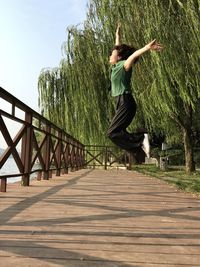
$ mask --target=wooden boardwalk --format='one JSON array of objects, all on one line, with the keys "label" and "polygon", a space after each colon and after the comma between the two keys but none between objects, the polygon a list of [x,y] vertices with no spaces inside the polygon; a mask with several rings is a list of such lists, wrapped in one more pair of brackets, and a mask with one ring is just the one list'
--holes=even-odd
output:
[{"label": "wooden boardwalk", "polygon": [[7,267],[40,267],[57,267],[61,266],[72,267],[127,267],[131,266],[144,267],[154,266],[159,267],[185,267],[200,266],[200,198],[177,191],[172,187],[161,181],[134,172],[123,170],[89,170],[85,169],[63,176],[41,181],[32,181],[30,187],[21,187],[17,185],[8,185],[8,193],[0,193],[0,267]]}]

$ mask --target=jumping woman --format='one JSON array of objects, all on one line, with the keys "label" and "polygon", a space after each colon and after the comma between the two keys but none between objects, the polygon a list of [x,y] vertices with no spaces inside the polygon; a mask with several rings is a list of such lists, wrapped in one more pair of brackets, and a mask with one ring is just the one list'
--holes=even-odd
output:
[{"label": "jumping woman", "polygon": [[121,148],[133,153],[142,148],[148,158],[150,157],[150,148],[149,137],[147,133],[131,133],[127,132],[126,128],[130,125],[136,113],[136,103],[132,95],[131,84],[132,69],[140,56],[149,51],[161,51],[163,47],[154,40],[149,43],[142,48],[137,50],[133,47],[121,43],[120,24],[118,24],[116,32],[115,46],[114,47],[109,61],[112,66],[111,83],[111,92],[112,96],[116,98],[116,112],[112,120],[108,130],[108,136],[110,140]]}]

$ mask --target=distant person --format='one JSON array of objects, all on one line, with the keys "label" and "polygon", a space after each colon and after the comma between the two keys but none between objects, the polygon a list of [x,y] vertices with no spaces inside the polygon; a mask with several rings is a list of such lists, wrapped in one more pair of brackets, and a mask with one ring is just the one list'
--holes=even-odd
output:
[{"label": "distant person", "polygon": [[137,106],[135,101],[132,95],[131,87],[131,83],[132,69],[140,56],[144,54],[145,52],[153,50],[154,51],[161,51],[163,47],[154,40],[149,43],[142,48],[137,50],[133,47],[131,47],[125,44],[121,44],[120,24],[118,24],[116,32],[116,36],[115,45],[112,51],[109,62],[113,65],[112,69],[111,80],[111,92],[112,96],[116,98],[116,112],[112,120],[108,130],[108,136],[112,141],[114,143],[121,148],[133,153],[137,151],[142,148],[148,158],[150,157],[150,147],[148,132],[132,133],[127,132],[126,128],[130,125],[136,113]]}]

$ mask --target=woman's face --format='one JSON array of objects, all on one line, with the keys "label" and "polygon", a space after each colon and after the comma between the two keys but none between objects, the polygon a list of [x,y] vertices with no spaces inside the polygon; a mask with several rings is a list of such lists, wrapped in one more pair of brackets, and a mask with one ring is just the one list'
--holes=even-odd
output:
[{"label": "woman's face", "polygon": [[109,63],[113,65],[117,63],[120,59],[119,55],[118,57],[118,52],[115,48],[112,52],[111,57],[110,55]]}]

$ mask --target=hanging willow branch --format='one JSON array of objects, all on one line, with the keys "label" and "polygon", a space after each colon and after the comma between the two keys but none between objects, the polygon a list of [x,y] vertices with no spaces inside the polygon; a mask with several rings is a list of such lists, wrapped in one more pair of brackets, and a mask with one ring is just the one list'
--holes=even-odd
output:
[{"label": "hanging willow branch", "polygon": [[113,112],[113,104],[108,92],[110,69],[108,63],[108,57],[114,43],[114,34],[117,22],[121,21],[123,32],[123,42],[139,47],[143,46],[152,39],[156,38],[166,46],[162,55],[151,53],[145,55],[133,69],[133,92],[138,104],[138,112],[131,129],[140,125],[145,126],[152,131],[159,128],[164,131],[167,136],[172,139],[176,136],[180,138],[180,129],[174,130],[176,121],[171,118],[170,113],[185,116],[183,107],[187,105],[191,106],[195,117],[199,100],[199,76],[197,72],[200,54],[199,35],[200,24],[199,15],[199,0],[162,1],[158,0],[153,1],[149,0],[141,2],[140,0],[89,0],[87,18],[82,29],[75,26],[68,28],[68,37],[63,46],[66,58],[62,60],[58,69],[42,70],[39,80],[39,92],[40,106],[45,116],[49,118],[86,144],[91,143],[103,144],[108,142],[106,135],[106,130]]}]

